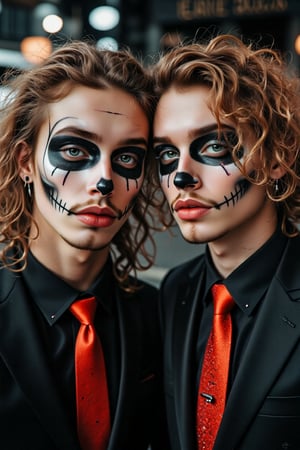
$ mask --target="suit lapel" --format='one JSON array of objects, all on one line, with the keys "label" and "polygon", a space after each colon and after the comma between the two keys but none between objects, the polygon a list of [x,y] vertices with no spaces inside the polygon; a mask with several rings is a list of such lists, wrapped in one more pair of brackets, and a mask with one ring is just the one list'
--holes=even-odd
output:
[{"label": "suit lapel", "polygon": [[141,336],[141,332],[137,331],[137,327],[141,326],[138,319],[134,321],[133,327],[133,320],[136,316],[139,306],[137,302],[129,301],[121,295],[117,288],[115,291],[118,319],[120,330],[120,353],[121,357],[120,382],[115,388],[118,393],[118,397],[113,425],[109,442],[108,450],[118,449],[122,441],[122,437],[128,433],[126,418],[131,416],[130,412],[132,405],[132,396],[134,393],[134,387],[137,382],[136,376],[141,358],[141,341],[137,340],[137,336]]},{"label": "suit lapel", "polygon": [[[171,353],[174,355],[174,378],[176,406],[176,413],[181,444],[181,448],[195,448],[195,419],[194,415],[195,407],[195,377],[196,373],[195,358],[195,349],[194,345],[197,338],[199,323],[199,308],[202,304],[197,300],[202,296],[203,278],[203,273],[198,264],[185,279],[182,280],[182,285],[179,290],[180,296],[176,300],[174,316],[174,332],[173,349]],[[202,274],[196,278],[195,273]]]},{"label": "suit lapel", "polygon": [[0,334],[6,338],[0,341],[0,355],[4,360],[31,407],[35,411],[37,418],[57,447],[62,449],[78,447],[66,418],[47,365],[47,361],[37,333],[32,313],[20,278],[6,272],[2,272],[1,281],[2,294],[0,300]]},{"label": "suit lapel", "polygon": [[[291,299],[290,292],[295,300],[300,297],[299,282],[295,276],[288,280],[283,275],[283,271],[279,270],[278,275],[274,277],[264,301],[256,322],[247,348],[243,357],[228,400],[226,409],[215,445],[215,450],[231,450],[237,447],[243,435],[260,408],[262,401],[267,395],[272,385],[298,341],[300,336],[300,303]],[[289,259],[289,265],[283,260],[282,266],[286,272],[287,266],[291,267],[295,258]],[[290,270],[286,275],[290,277]],[[234,422],[234,429],[231,427]]]}]

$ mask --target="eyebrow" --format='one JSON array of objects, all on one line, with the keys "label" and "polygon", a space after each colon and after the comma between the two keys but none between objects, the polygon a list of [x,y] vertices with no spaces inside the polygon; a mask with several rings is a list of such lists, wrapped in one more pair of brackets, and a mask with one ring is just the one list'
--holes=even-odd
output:
[{"label": "eyebrow", "polygon": [[[95,133],[81,128],[70,126],[58,130],[56,134],[71,133],[75,134],[79,136],[88,140],[95,141],[100,139],[101,141],[101,136]],[[132,138],[124,138],[126,139],[120,141],[118,145],[124,146],[128,146],[130,145],[135,146],[139,146],[141,145],[146,147],[148,146],[148,142],[145,138],[141,137],[136,137]]]},{"label": "eyebrow", "polygon": [[[219,129],[218,125],[215,123],[207,126],[194,129],[188,132],[189,139],[193,139],[199,136],[207,134],[214,131],[218,131]],[[153,139],[153,143],[167,143],[173,140],[167,136],[158,137],[160,136],[154,136]],[[224,130],[234,131],[234,128],[229,126],[228,124],[221,124],[220,129],[220,133]]]}]

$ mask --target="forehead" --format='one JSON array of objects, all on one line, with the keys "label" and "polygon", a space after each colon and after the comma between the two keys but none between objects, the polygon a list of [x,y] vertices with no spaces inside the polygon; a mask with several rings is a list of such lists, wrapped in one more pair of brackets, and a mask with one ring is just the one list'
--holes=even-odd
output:
[{"label": "forehead", "polygon": [[55,128],[54,132],[66,126],[77,126],[80,128],[94,129],[90,131],[96,131],[101,123],[102,132],[107,128],[108,132],[113,125],[120,127],[120,131],[124,130],[127,133],[140,133],[147,132],[148,126],[148,121],[145,113],[137,101],[133,96],[119,88],[111,87],[104,89],[94,88],[78,85],[71,90],[64,98],[54,103],[48,105],[48,110],[50,125],[50,129]]},{"label": "forehead", "polygon": [[182,88],[176,87],[172,87],[162,95],[158,103],[155,115],[154,126],[155,134],[158,132],[172,130],[177,128],[184,129],[189,127],[197,122],[199,126],[203,124],[205,126],[216,121],[210,109],[210,92],[207,87],[199,85],[190,86]]}]

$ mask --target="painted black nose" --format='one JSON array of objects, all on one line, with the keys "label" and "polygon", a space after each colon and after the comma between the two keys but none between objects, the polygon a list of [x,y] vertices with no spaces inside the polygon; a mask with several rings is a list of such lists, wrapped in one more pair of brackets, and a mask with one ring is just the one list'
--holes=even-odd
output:
[{"label": "painted black nose", "polygon": [[107,195],[112,192],[114,187],[113,185],[113,181],[108,179],[101,178],[97,184],[96,186],[98,191],[100,191],[102,195]]},{"label": "painted black nose", "polygon": [[189,174],[185,172],[177,172],[174,179],[174,185],[178,188],[179,188],[183,189],[187,187],[191,187],[195,186],[198,182],[198,179],[194,178]]}]

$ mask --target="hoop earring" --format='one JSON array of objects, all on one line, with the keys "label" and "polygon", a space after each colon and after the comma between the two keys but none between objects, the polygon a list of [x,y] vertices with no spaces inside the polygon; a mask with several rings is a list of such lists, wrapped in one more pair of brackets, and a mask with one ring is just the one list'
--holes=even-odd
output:
[{"label": "hoop earring", "polygon": [[32,196],[31,187],[30,178],[27,174],[24,178],[24,186],[25,190],[27,187],[27,192],[30,198]]}]

